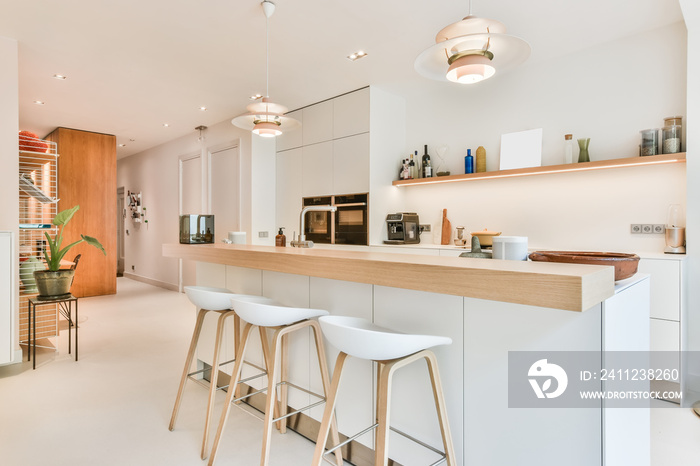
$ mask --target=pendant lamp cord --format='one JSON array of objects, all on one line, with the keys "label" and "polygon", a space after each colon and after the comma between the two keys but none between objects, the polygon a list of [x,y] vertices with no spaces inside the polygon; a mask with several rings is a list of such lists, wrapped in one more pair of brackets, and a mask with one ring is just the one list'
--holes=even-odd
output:
[{"label": "pendant lamp cord", "polygon": [[269,19],[266,14],[266,97],[269,97],[269,30],[268,23]]},{"label": "pendant lamp cord", "polygon": [[469,9],[468,12],[468,16],[471,16],[472,14],[472,1],[470,0],[468,2]]}]

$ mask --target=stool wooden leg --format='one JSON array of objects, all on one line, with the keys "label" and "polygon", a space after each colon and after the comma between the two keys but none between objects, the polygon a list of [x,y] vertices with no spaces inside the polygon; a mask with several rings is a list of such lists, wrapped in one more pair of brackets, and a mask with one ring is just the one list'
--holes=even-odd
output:
[{"label": "stool wooden leg", "polygon": [[380,366],[379,371],[380,376],[377,381],[377,418],[378,426],[375,433],[375,466],[380,465],[388,465],[388,447],[389,433],[391,382],[393,371],[393,364],[389,364],[379,363]]},{"label": "stool wooden leg", "polygon": [[342,373],[342,369],[348,355],[346,353],[340,352],[337,358],[333,373],[333,378],[330,388],[326,393],[326,402],[315,450],[312,466],[321,466],[326,446],[331,425],[334,421],[334,411],[337,399],[337,394]]},{"label": "stool wooden leg", "polygon": [[[239,316],[234,313],[234,354],[237,356],[239,354],[239,350],[241,338],[241,320]],[[235,388],[235,397],[238,398],[241,396],[241,392],[242,388],[237,384]]]},{"label": "stool wooden leg", "polygon": [[[287,334],[283,334],[281,338],[281,351],[280,374],[280,380],[283,382],[288,381],[289,373],[288,368],[289,362],[289,337]],[[284,383],[280,387],[280,412],[279,416],[284,416],[287,414],[288,402],[288,386]],[[278,427],[281,433],[286,433],[287,427],[287,417],[279,421]]]},{"label": "stool wooden leg", "polygon": [[262,466],[266,466],[269,461],[271,434],[272,436],[272,427],[274,415],[274,405],[277,400],[276,385],[276,370],[278,355],[281,351],[282,332],[287,328],[282,328],[275,331],[273,339],[272,354],[272,358],[268,370],[268,387],[266,400],[265,417],[262,444],[262,450],[260,464]]},{"label": "stool wooden leg", "polygon": [[199,309],[196,320],[195,328],[192,337],[188,353],[186,359],[177,394],[168,430],[173,431],[181,403],[184,389],[188,376],[191,364],[193,360],[205,316],[208,310],[204,309]]},{"label": "stool wooden leg", "polygon": [[424,356],[428,364],[428,368],[430,375],[434,398],[446,457],[447,466],[456,466],[456,458],[450,429],[447,414],[441,380],[439,373],[437,361],[435,354],[431,351],[424,351]]},{"label": "stool wooden leg", "polygon": [[[327,402],[330,389],[330,383],[324,346],[322,333],[320,325],[317,321],[309,321],[310,325],[313,330],[319,366],[324,393]],[[337,419],[333,410],[331,413],[332,418],[330,426],[332,445],[338,445],[340,441],[337,424]],[[341,449],[337,449],[335,452],[337,466],[343,466],[343,459]]]},{"label": "stool wooden leg", "polygon": [[213,466],[221,439],[221,437],[227,421],[235,391],[235,387],[240,379],[241,371],[249,338],[253,325],[246,322],[243,332],[240,345],[239,352],[236,356],[236,360],[231,378],[231,381],[228,390],[214,442],[209,459],[208,465]]},{"label": "stool wooden leg", "polygon": [[213,410],[217,388],[219,368],[219,361],[226,318],[236,315],[232,310],[225,312],[219,312],[219,317],[217,323],[216,337],[215,342],[210,379],[210,384],[208,400],[201,451],[201,457],[203,460],[207,458],[207,452],[209,431],[211,416]]},{"label": "stool wooden leg", "polygon": [[[259,327],[259,332],[260,336],[265,368],[269,378],[270,371],[269,368],[274,362],[271,358],[270,353],[268,337],[266,328],[262,327]],[[277,402],[275,402],[274,407],[274,417],[277,418],[280,416],[279,411],[279,407]],[[280,422],[282,421],[276,421],[276,427],[279,431],[281,426]]]}]

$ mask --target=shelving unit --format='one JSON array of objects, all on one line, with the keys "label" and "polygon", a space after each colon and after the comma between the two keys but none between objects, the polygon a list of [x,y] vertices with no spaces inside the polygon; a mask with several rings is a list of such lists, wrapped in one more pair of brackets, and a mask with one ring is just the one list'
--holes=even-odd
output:
[{"label": "shelving unit", "polygon": [[394,186],[409,186],[444,183],[473,181],[491,179],[517,177],[551,174],[556,173],[577,172],[604,169],[608,169],[659,164],[680,163],[686,163],[686,153],[677,153],[643,157],[636,157],[579,163],[546,166],[466,174],[454,175],[421,179],[392,181]]},{"label": "shelving unit", "polygon": [[[43,252],[45,245],[44,233],[53,234],[56,228],[51,223],[57,212],[57,146],[54,142],[20,137],[19,166],[19,234],[20,294],[20,340],[26,340],[28,336],[27,315],[28,298],[37,295],[36,287],[30,286],[34,267],[43,267]],[[41,306],[37,310],[37,338],[54,337],[57,333],[57,312],[55,304]]]}]

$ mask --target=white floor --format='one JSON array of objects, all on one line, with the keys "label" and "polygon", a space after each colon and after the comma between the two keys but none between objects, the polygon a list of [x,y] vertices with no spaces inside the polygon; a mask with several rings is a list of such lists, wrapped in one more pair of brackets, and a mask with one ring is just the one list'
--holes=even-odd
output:
[{"label": "white floor", "polygon": [[[206,390],[194,383],[189,383],[176,428],[170,433],[167,428],[179,378],[194,322],[194,310],[184,295],[120,278],[117,295],[80,299],[80,359],[77,363],[67,353],[66,331],[56,341],[60,353],[45,350],[38,354],[38,368],[33,371],[29,362],[0,368],[0,466],[160,465],[202,465],[199,455]],[[661,408],[652,410],[652,466],[697,466],[700,462],[700,419],[687,409]],[[216,465],[258,465],[262,423],[250,414],[234,407]],[[282,436],[275,432],[272,444],[271,465],[310,465],[314,444],[292,432]],[[220,392],[216,412],[220,411],[224,395]]]}]

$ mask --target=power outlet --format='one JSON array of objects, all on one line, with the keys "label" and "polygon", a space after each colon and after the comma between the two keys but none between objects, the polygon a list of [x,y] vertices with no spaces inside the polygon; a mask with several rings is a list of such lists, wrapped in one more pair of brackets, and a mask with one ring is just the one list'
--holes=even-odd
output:
[{"label": "power outlet", "polygon": [[665,224],[630,224],[630,234],[665,234]]},{"label": "power outlet", "polygon": [[260,231],[258,232],[259,238],[268,238],[268,231]]},{"label": "power outlet", "polygon": [[424,232],[431,232],[431,225],[429,224],[422,224],[418,226],[421,233]]}]

